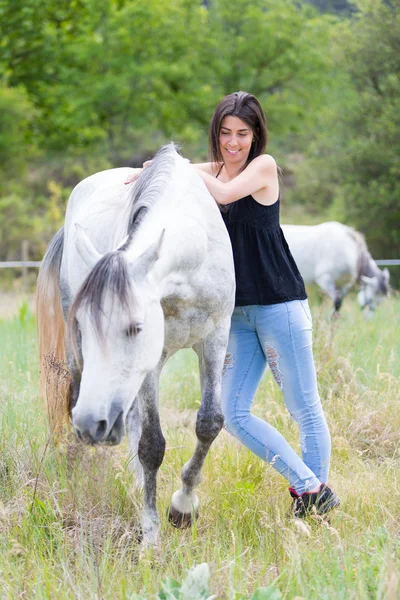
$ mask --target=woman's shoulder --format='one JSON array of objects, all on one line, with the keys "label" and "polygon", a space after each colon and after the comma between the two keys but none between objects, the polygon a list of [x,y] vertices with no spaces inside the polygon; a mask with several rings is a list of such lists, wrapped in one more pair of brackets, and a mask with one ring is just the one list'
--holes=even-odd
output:
[{"label": "woman's shoulder", "polygon": [[277,164],[275,160],[271,155],[267,154],[263,154],[258,156],[251,161],[251,164],[253,164],[264,169],[273,170],[277,171]]}]

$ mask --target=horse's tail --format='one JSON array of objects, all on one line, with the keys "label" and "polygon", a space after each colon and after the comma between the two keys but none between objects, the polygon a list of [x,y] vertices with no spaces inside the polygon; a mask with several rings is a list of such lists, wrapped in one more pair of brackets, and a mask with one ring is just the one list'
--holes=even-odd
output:
[{"label": "horse's tail", "polygon": [[58,434],[69,421],[69,371],[66,363],[65,348],[65,324],[61,305],[60,282],[60,272],[64,239],[64,228],[62,227],[50,242],[39,271],[36,292],[36,310],[39,356],[40,382],[40,393],[46,405],[51,431]]}]

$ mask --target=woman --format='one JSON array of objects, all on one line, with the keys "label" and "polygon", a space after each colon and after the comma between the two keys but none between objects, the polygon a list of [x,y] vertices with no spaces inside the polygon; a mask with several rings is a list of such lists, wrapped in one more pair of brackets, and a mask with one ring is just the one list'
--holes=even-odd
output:
[{"label": "woman", "polygon": [[[279,223],[279,183],[276,163],[272,156],[264,154],[267,142],[265,116],[257,98],[245,92],[237,92],[224,97],[218,105],[212,118],[209,133],[210,162],[194,165],[211,194],[220,206],[232,243],[236,280],[236,301],[232,319],[222,390],[222,405],[226,428],[254,453],[270,464],[289,481],[293,516],[304,517],[312,511],[322,515],[340,504],[339,498],[326,484],[329,471],[331,446],[329,432],[318,393],[312,350],[312,322],[303,280],[290,252]],[[281,434],[267,422],[251,414],[253,399],[267,364],[283,394],[287,409],[299,426],[302,454],[302,460]]]}]

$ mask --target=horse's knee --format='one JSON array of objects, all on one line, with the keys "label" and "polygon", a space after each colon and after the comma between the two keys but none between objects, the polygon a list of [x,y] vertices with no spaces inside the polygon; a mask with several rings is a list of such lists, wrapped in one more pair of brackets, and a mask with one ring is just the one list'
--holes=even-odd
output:
[{"label": "horse's knee", "polygon": [[142,435],[139,442],[138,451],[139,460],[143,467],[153,471],[158,470],[162,463],[164,457],[166,442],[163,435],[160,430],[157,434],[152,436],[147,434]]},{"label": "horse's knee", "polygon": [[224,418],[222,412],[218,410],[208,412],[200,410],[197,416],[196,425],[196,435],[199,440],[206,443],[211,443],[217,436],[221,430],[223,426],[224,422]]}]

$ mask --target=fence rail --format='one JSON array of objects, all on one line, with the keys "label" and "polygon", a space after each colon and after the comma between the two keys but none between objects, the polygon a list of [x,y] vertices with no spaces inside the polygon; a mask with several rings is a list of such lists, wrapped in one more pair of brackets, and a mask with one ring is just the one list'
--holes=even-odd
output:
[{"label": "fence rail", "polygon": [[[22,291],[27,292],[29,288],[28,273],[28,268],[37,268],[41,266],[41,261],[35,261],[23,260],[21,261],[8,261],[0,262],[0,269],[5,268],[18,268],[22,270]],[[400,259],[384,259],[380,260],[375,261],[378,265],[383,266],[391,266],[400,265]],[[26,250],[24,247],[24,253],[26,257]]]},{"label": "fence rail", "polygon": [[[0,262],[0,268],[17,268],[36,267],[40,267],[42,261],[7,261],[5,262]],[[382,259],[380,260],[375,260],[376,264],[382,266],[391,266],[400,265],[400,259]]]},{"label": "fence rail", "polygon": [[41,263],[41,261],[8,261],[4,262],[0,262],[0,268],[17,268],[36,267],[40,267]]},{"label": "fence rail", "polygon": [[384,259],[380,260],[376,260],[375,262],[379,265],[382,266],[391,266],[400,265],[400,259]]}]

